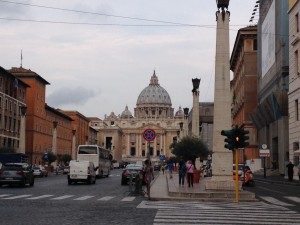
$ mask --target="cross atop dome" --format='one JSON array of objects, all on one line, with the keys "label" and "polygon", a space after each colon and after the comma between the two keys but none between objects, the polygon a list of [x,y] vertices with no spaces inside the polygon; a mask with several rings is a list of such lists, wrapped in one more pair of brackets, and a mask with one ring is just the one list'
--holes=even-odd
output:
[{"label": "cross atop dome", "polygon": [[151,78],[149,86],[150,85],[159,85],[158,81],[158,77],[156,76],[155,69],[154,72]]}]

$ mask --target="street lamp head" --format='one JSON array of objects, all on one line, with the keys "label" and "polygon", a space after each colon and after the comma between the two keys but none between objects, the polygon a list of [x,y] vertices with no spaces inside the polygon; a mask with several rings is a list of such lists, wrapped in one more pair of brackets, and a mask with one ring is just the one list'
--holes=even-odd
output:
[{"label": "street lamp head", "polygon": [[183,129],[183,122],[181,122],[179,124],[181,132]]},{"label": "street lamp head", "polygon": [[23,106],[20,106],[20,108],[22,116],[25,116],[27,108],[25,105],[21,105]]},{"label": "street lamp head", "polygon": [[184,109],[184,114],[187,118],[189,112],[189,108],[184,108],[183,111]]},{"label": "street lamp head", "polygon": [[201,79],[195,78],[196,79],[192,79],[193,87],[192,93],[193,92],[194,92],[198,90],[199,88],[200,83]]},{"label": "street lamp head", "polygon": [[216,0],[217,6],[218,9],[222,8],[222,11],[224,8],[228,9],[229,3],[230,0]]},{"label": "street lamp head", "polygon": [[53,127],[56,128],[58,124],[58,121],[53,121]]}]

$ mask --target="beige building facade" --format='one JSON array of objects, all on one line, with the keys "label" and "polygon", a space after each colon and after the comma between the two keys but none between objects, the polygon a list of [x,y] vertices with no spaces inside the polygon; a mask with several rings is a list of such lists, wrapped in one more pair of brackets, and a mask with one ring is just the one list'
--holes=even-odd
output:
[{"label": "beige building facade", "polygon": [[[184,113],[180,106],[178,110],[174,115],[174,107],[173,109],[171,99],[167,91],[160,85],[157,77],[155,71],[151,77],[149,85],[142,90],[138,97],[133,113],[129,110],[128,106],[126,106],[123,112],[118,116],[113,112],[112,112],[102,120],[98,118],[90,118],[90,126],[94,129],[98,130],[98,141],[100,146],[112,150],[113,159],[118,161],[133,162],[144,161],[149,153],[152,161],[159,161],[162,155],[167,158],[173,156],[169,147],[173,141],[177,141],[180,136],[180,122],[184,122]],[[144,139],[143,134],[146,129],[152,129],[156,134],[156,138],[152,141],[149,142]]]}]

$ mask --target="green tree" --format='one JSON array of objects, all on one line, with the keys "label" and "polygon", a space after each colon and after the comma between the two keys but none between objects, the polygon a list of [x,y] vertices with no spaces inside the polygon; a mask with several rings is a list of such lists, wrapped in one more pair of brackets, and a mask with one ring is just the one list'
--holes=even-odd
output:
[{"label": "green tree", "polygon": [[196,137],[188,136],[182,138],[179,142],[174,142],[170,145],[170,149],[172,149],[172,153],[178,157],[179,158],[181,158],[186,161],[191,160],[195,165],[195,159],[199,157],[204,158],[208,156],[209,152],[209,150],[207,144],[200,139]]},{"label": "green tree", "polygon": [[57,157],[54,153],[50,152],[48,152],[48,160],[47,160],[50,166],[51,164],[51,163],[55,162],[57,158]]},{"label": "green tree", "polygon": [[72,159],[71,155],[67,154],[64,154],[60,156],[60,161],[61,161],[65,164],[63,165],[67,165],[69,161],[70,162]]}]

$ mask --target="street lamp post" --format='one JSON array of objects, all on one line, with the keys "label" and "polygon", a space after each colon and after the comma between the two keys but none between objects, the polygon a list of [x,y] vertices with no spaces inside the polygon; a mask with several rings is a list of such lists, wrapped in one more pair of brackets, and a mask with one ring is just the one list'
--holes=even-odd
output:
[{"label": "street lamp post", "polygon": [[192,135],[196,137],[199,137],[199,87],[201,79],[195,78],[196,79],[192,79],[193,87],[192,91],[193,97],[193,102],[192,119]]}]

